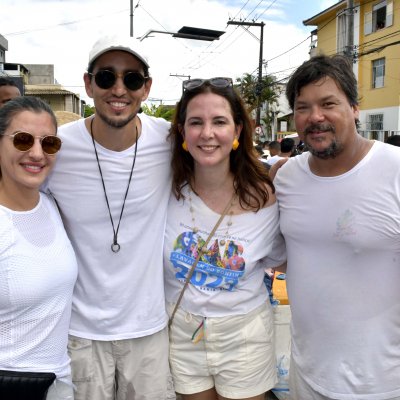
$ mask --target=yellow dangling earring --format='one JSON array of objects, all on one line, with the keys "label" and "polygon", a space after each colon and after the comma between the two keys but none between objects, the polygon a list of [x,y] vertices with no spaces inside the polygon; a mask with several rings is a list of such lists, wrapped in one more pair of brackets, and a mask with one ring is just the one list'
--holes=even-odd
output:
[{"label": "yellow dangling earring", "polygon": [[182,143],[182,147],[187,153],[188,151],[188,149],[186,141],[184,140]]},{"label": "yellow dangling earring", "polygon": [[234,151],[238,149],[237,148],[239,147],[239,142],[237,138],[235,138],[232,145],[232,148]]}]

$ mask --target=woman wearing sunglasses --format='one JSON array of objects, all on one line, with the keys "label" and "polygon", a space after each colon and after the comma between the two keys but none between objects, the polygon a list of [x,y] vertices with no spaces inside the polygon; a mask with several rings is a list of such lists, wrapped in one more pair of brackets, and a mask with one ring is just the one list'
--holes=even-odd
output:
[{"label": "woman wearing sunglasses", "polygon": [[[0,399],[45,399],[48,385],[47,399],[73,399],[69,360],[67,353],[67,337],[70,317],[72,293],[77,274],[77,266],[73,249],[65,232],[54,200],[38,190],[50,172],[56,160],[56,153],[61,149],[61,140],[56,136],[57,124],[54,114],[47,104],[35,97],[18,97],[4,105],[0,110],[0,387]],[[33,373],[40,373],[31,380]],[[40,388],[39,381],[44,383]]]},{"label": "woman wearing sunglasses", "polygon": [[191,79],[183,83],[183,95],[177,106],[171,132],[174,139],[173,160],[173,192],[170,198],[164,255],[166,294],[170,316],[170,361],[176,390],[186,400],[247,399],[262,400],[266,392],[273,387],[277,379],[273,337],[273,315],[266,288],[263,282],[265,266],[276,267],[285,261],[284,249],[280,247],[272,252],[273,242],[278,236],[278,211],[272,183],[253,149],[252,126],[244,105],[229,78]]}]

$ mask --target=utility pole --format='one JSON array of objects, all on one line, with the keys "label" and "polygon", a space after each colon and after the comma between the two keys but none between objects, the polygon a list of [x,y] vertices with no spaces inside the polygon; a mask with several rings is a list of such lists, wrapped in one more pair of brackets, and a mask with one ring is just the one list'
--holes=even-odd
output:
[{"label": "utility pole", "polygon": [[260,126],[261,122],[261,105],[262,83],[262,76],[263,54],[263,30],[265,23],[263,22],[258,23],[254,22],[234,21],[231,20],[226,23],[229,25],[252,26],[258,26],[261,28],[260,41],[259,60],[258,75],[258,79],[256,87],[256,93],[258,100],[257,99],[256,122],[256,127]]},{"label": "utility pole", "polygon": [[352,62],[354,59],[354,25],[354,1],[352,0],[347,0],[347,27],[346,31],[347,35],[346,40],[346,44],[345,55],[351,59]]},{"label": "utility pole", "polygon": [[[190,75],[176,74],[170,74],[170,76],[175,77],[182,78],[186,78],[190,80],[191,76]],[[182,91],[183,93],[183,88]]]},{"label": "utility pole", "polygon": [[133,37],[134,35],[133,23],[134,9],[136,9],[139,5],[140,0],[138,0],[138,1],[135,7],[133,5],[133,0],[130,0],[130,37]]},{"label": "utility pole", "polygon": [[133,37],[134,33],[133,32],[133,0],[130,0],[130,37]]},{"label": "utility pole", "polygon": [[191,76],[190,75],[176,74],[170,74],[171,77],[181,77],[188,78],[190,81]]}]

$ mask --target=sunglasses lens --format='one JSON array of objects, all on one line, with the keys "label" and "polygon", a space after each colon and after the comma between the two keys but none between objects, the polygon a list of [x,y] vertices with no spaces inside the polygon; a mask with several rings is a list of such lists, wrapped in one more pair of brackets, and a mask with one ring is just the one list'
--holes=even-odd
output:
[{"label": "sunglasses lens", "polygon": [[207,83],[211,86],[218,88],[226,88],[230,86],[233,86],[233,81],[229,78],[219,77],[215,77],[217,78],[205,79],[196,79],[188,80],[183,82],[183,90],[193,90],[200,87],[204,84]]},{"label": "sunglasses lens", "polygon": [[206,81],[202,79],[191,79],[193,80],[188,80],[183,82],[183,89],[186,90],[192,90],[197,88],[201,86],[201,85]]},{"label": "sunglasses lens", "polygon": [[[19,151],[24,152],[29,151],[33,146],[35,141],[35,137],[31,134],[27,132],[17,132],[13,137],[13,144],[15,148]],[[56,153],[60,150],[62,143],[61,139],[56,136],[46,136],[41,139],[41,146],[43,151],[47,154],[52,155]]]},{"label": "sunglasses lens", "polygon": [[141,88],[145,82],[145,78],[139,73],[135,72],[128,72],[124,77],[124,83],[126,87],[130,90],[137,90]]},{"label": "sunglasses lens", "polygon": [[24,152],[24,151],[28,151],[33,146],[34,142],[34,138],[30,133],[24,132],[20,132],[14,135],[13,141],[14,147],[18,150]]},{"label": "sunglasses lens", "polygon": [[225,78],[217,77],[219,78],[214,78],[210,79],[210,84],[215,87],[223,88],[228,87],[232,84],[232,80],[229,78]]},{"label": "sunglasses lens", "polygon": [[116,78],[115,74],[111,71],[105,70],[99,70],[95,75],[95,81],[98,87],[102,89],[108,89],[110,88],[115,84]]},{"label": "sunglasses lens", "polygon": [[[95,81],[98,87],[102,89],[108,89],[112,87],[116,82],[117,76],[113,71],[103,70],[99,70],[95,75]],[[135,72],[129,72],[124,75],[123,81],[126,87],[130,90],[137,90],[141,88],[147,79],[140,74],[141,73]]]},{"label": "sunglasses lens", "polygon": [[50,155],[57,153],[60,149],[62,144],[62,142],[60,138],[56,136],[47,136],[43,138],[41,142],[42,148],[44,152]]}]

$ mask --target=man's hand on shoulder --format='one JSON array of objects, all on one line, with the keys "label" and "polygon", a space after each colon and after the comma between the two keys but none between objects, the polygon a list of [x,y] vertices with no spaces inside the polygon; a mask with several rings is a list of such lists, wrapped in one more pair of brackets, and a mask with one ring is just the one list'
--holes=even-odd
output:
[{"label": "man's hand on shoulder", "polygon": [[272,181],[273,181],[279,168],[287,162],[289,158],[287,157],[279,160],[272,165],[269,170],[269,176]]}]

